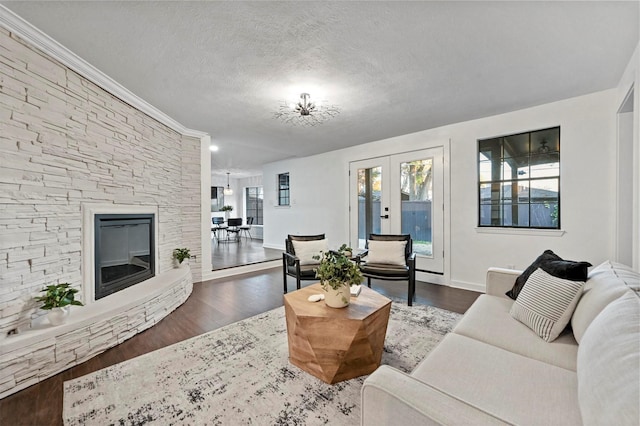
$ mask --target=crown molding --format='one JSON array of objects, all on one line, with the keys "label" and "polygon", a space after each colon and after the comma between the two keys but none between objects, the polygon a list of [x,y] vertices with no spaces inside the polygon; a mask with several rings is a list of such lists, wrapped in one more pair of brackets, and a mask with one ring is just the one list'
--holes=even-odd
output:
[{"label": "crown molding", "polygon": [[187,128],[155,107],[148,103],[95,67],[19,16],[4,6],[0,4],[0,25],[26,42],[51,57],[118,98],[172,129],[185,136],[197,138],[203,138],[209,134]]}]

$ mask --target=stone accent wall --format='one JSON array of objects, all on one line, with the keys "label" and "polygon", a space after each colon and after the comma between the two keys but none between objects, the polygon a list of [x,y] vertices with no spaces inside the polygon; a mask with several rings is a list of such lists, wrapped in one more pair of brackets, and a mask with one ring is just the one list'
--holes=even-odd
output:
[{"label": "stone accent wall", "polygon": [[14,328],[29,328],[32,319],[44,313],[35,308],[30,298],[45,285],[66,282],[81,290],[81,252],[82,222],[81,205],[86,202],[159,206],[159,261],[156,274],[172,269],[172,250],[177,247],[189,247],[197,257],[191,261],[195,281],[200,281],[200,140],[180,134],[132,107],[16,37],[0,27],[0,338]]},{"label": "stone accent wall", "polygon": [[192,292],[192,274],[183,274],[182,278],[174,284],[164,287],[161,293],[138,305],[124,311],[102,316],[96,319],[88,318],[83,326],[74,328],[56,327],[57,333],[48,333],[28,344],[0,355],[0,399],[43,380],[72,366],[79,364],[151,327],[182,304]]}]

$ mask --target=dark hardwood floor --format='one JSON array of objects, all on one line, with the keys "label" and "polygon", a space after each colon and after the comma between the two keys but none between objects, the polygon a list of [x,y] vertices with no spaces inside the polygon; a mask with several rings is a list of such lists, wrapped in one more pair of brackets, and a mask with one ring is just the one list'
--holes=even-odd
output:
[{"label": "dark hardwood floor", "polygon": [[[192,294],[185,303],[153,327],[114,347],[84,363],[69,369],[17,393],[0,400],[0,425],[62,425],[62,414],[63,382],[207,332],[283,305],[282,284],[282,271],[276,269],[195,284]],[[464,313],[480,294],[475,292],[418,282],[416,286],[416,304],[430,305],[457,312]],[[402,282],[388,282],[373,280],[372,289],[391,297],[406,299],[407,285]],[[295,281],[289,277],[289,291],[295,290]],[[311,284],[309,280],[302,286]]]},{"label": "dark hardwood floor", "polygon": [[243,237],[236,241],[235,240],[229,241],[222,240],[219,244],[216,239],[212,239],[212,260],[213,270],[218,270],[243,265],[258,263],[273,260],[278,260],[282,258],[282,250],[263,248],[263,240],[253,239],[248,239]]}]

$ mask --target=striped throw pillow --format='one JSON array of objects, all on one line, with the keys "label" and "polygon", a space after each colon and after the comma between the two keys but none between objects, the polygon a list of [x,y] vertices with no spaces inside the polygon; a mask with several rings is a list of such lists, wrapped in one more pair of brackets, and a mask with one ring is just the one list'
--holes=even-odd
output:
[{"label": "striped throw pillow", "polygon": [[585,281],[573,281],[555,277],[539,268],[531,274],[522,290],[513,304],[510,311],[512,317],[526,325],[547,342],[555,340],[564,329],[570,320],[581,294]]}]

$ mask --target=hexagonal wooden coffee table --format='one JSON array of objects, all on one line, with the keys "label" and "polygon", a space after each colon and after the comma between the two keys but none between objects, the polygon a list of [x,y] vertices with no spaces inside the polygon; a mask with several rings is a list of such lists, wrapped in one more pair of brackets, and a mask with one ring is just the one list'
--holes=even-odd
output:
[{"label": "hexagonal wooden coffee table", "polygon": [[372,373],[380,364],[391,306],[391,300],[364,286],[359,296],[351,297],[349,306],[345,308],[333,308],[326,306],[325,301],[311,302],[307,300],[310,295],[323,293],[320,283],[284,295],[284,302],[288,334],[289,360],[293,364],[327,383],[332,384],[363,375]]}]

